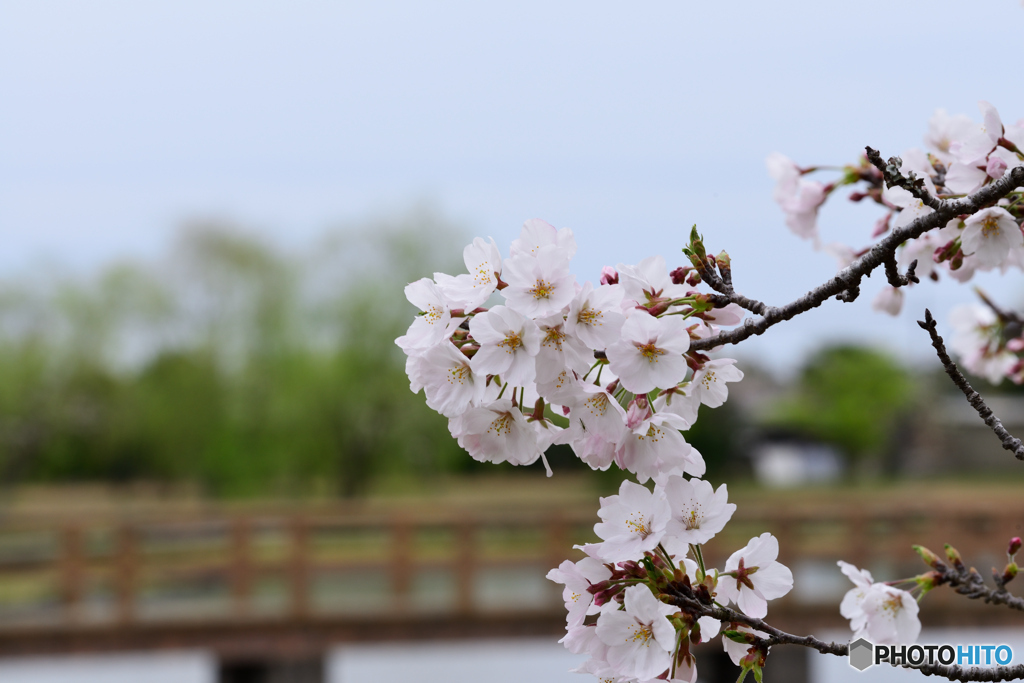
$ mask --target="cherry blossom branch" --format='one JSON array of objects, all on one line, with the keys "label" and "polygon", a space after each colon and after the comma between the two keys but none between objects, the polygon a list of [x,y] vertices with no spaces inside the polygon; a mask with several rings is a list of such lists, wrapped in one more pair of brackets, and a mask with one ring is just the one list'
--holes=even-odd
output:
[{"label": "cherry blossom branch", "polygon": [[901,668],[915,669],[926,675],[931,675],[943,677],[949,680],[966,682],[971,681],[1010,681],[1024,679],[1024,663],[1013,666],[1000,666],[983,668],[979,667],[973,667],[967,668],[956,665],[945,665],[934,663],[917,665],[903,664]]},{"label": "cherry blossom branch", "polygon": [[868,161],[881,172],[886,183],[890,187],[898,186],[910,192],[913,196],[932,209],[938,211],[943,202],[929,193],[924,185],[924,180],[917,177],[914,172],[910,172],[909,178],[903,175],[900,169],[903,162],[899,157],[892,157],[885,163],[878,151],[869,146],[865,148]]},{"label": "cherry blossom branch", "polygon": [[914,546],[915,550],[930,567],[933,571],[916,579],[926,581],[930,586],[949,585],[957,593],[973,600],[981,599],[987,604],[1003,605],[1019,611],[1024,611],[1024,598],[1012,595],[1006,590],[1006,584],[1015,578],[1019,570],[1013,557],[1020,548],[1020,538],[1012,538],[1007,553],[1009,562],[1002,572],[993,567],[993,577],[996,587],[992,588],[988,587],[978,571],[972,566],[969,570],[963,562],[958,551],[951,546],[946,545],[946,555],[948,562],[944,562],[928,549],[921,546]]},{"label": "cherry blossom branch", "polygon": [[[731,260],[726,252],[722,252],[713,260],[705,255],[701,249],[691,257],[691,262],[704,282],[718,293],[709,297],[716,307],[723,307],[733,302],[746,310],[763,316],[769,307],[764,303],[737,293],[734,288],[731,275]],[[719,271],[716,273],[715,266]]]},{"label": "cherry blossom branch", "polygon": [[824,654],[843,656],[848,655],[848,645],[834,642],[828,643],[817,639],[813,636],[796,636],[777,629],[761,619],[750,617],[742,613],[723,606],[705,604],[694,597],[688,596],[683,592],[669,585],[668,589],[672,596],[675,605],[700,616],[708,616],[723,622],[741,623],[768,634],[768,638],[759,639],[767,645],[782,644],[798,645],[814,649]]},{"label": "cherry blossom branch", "polygon": [[1015,188],[1024,184],[1024,165],[1008,170],[1002,177],[969,196],[956,200],[940,200],[927,194],[929,201],[921,200],[927,205],[933,208],[933,212],[889,233],[867,252],[826,282],[811,290],[801,297],[780,307],[764,306],[759,319],[747,319],[744,325],[708,338],[693,341],[689,347],[694,350],[705,350],[727,344],[736,344],[752,336],[763,334],[769,328],[819,306],[831,297],[840,297],[848,301],[854,299],[862,279],[894,256],[897,248],[905,242],[945,224],[956,216],[974,213],[1012,192]]},{"label": "cherry blossom branch", "polygon": [[982,397],[970,384],[947,353],[942,338],[937,332],[937,325],[930,311],[925,309],[925,321],[918,321],[919,326],[928,331],[931,338],[931,342],[944,369],[953,382],[965,395],[969,404],[976,410],[985,423],[996,435],[1000,439],[1003,448],[1013,453],[1018,460],[1024,460],[1024,443],[1009,433],[987,405]]},{"label": "cherry blossom branch", "polygon": [[983,600],[986,604],[1003,605],[1013,610],[1024,611],[1024,598],[1010,594],[1002,584],[997,588],[992,588],[985,584],[983,579],[975,568],[967,569],[962,563],[959,567],[942,570],[936,570],[940,578],[936,583],[944,583],[950,586],[957,593],[973,600]]},{"label": "cherry blossom branch", "polygon": [[[725,623],[729,622],[740,623],[767,634],[767,638],[751,636],[757,643],[767,647],[778,644],[795,645],[811,648],[823,654],[838,656],[849,656],[849,644],[822,641],[812,636],[797,636],[777,629],[761,619],[750,617],[732,609],[716,605],[707,605],[681,591],[675,589],[670,585],[668,589],[672,596],[672,604],[702,616],[709,616]],[[954,665],[930,664],[923,663],[919,665],[903,664],[902,668],[915,669],[926,675],[938,676],[954,681],[1004,681],[1024,679],[1024,665],[988,667],[984,668],[976,667],[966,668]]]}]

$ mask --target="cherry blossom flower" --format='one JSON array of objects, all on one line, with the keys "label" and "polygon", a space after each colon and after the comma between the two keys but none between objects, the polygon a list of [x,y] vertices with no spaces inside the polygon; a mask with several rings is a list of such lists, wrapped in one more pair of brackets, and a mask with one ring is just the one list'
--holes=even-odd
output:
[{"label": "cherry blossom flower", "polygon": [[[719,577],[718,594],[720,598],[734,602],[748,617],[763,618],[767,613],[767,601],[781,597],[788,593],[793,587],[793,576],[789,569],[776,561],[778,554],[778,540],[768,532],[754,538],[743,548],[733,553],[727,560],[723,574]],[[723,575],[734,571],[735,577]]]},{"label": "cherry blossom flower", "polygon": [[745,318],[746,313],[738,304],[730,303],[723,307],[719,308],[715,308],[703,314],[704,320],[719,326],[731,327],[740,323]]},{"label": "cherry blossom flower", "polygon": [[851,620],[851,627],[854,632],[853,639],[865,637],[877,644],[906,644],[916,642],[921,630],[917,602],[909,592],[881,583],[875,583],[869,571],[859,569],[848,563],[839,560],[838,564],[842,571],[855,585],[844,597],[840,606],[840,611],[843,617]]},{"label": "cherry blossom flower", "polygon": [[801,172],[798,166],[787,157],[779,152],[774,152],[766,158],[766,164],[770,177],[777,182],[773,192],[773,199],[780,204],[797,193],[799,180],[801,176]]},{"label": "cherry blossom flower", "polygon": [[603,658],[600,659],[592,657],[575,669],[569,670],[575,673],[579,673],[592,674],[598,679],[599,683],[635,683],[636,679],[629,677],[620,676],[612,666]]},{"label": "cherry blossom flower", "polygon": [[658,387],[668,387],[676,385],[686,377],[688,366],[682,354],[689,348],[690,340],[686,322],[678,317],[655,318],[642,311],[634,311],[626,320],[621,331],[621,339],[607,348],[606,353],[612,369],[618,376],[623,387],[636,394],[646,393]]},{"label": "cherry blossom flower", "polygon": [[553,378],[546,381],[537,382],[536,387],[539,395],[543,396],[548,403],[560,406],[574,406],[580,399],[581,390],[578,380],[572,370],[564,368]]},{"label": "cherry blossom flower", "polygon": [[898,229],[909,224],[918,218],[934,213],[933,209],[924,205],[922,201],[914,196],[906,189],[899,187],[886,187],[883,191],[883,199],[896,207],[902,208],[900,212],[892,224],[892,229]]},{"label": "cherry blossom flower", "polygon": [[574,454],[593,469],[604,471],[610,468],[615,459],[619,446],[618,441],[612,440],[600,435],[585,430],[581,430],[574,433],[573,437],[569,442]]},{"label": "cherry blossom flower", "polygon": [[571,403],[570,422],[567,438],[576,455],[593,468],[603,470],[607,469],[613,461],[620,444],[627,433],[625,423],[626,413],[622,407],[606,389],[586,382],[576,382],[578,392]]},{"label": "cherry blossom flower", "polygon": [[687,292],[685,287],[673,283],[669,274],[665,260],[662,256],[656,255],[645,259],[636,265],[617,264],[618,278],[627,299],[634,301],[639,305],[647,305],[652,302],[675,299],[685,296]]},{"label": "cherry blossom flower", "polygon": [[986,158],[996,147],[999,139],[1003,133],[1003,126],[997,110],[989,103],[985,101],[979,101],[978,106],[983,115],[983,122],[982,126],[972,125],[963,138],[950,144],[950,152],[956,161],[960,164],[971,166],[979,164],[984,165]]},{"label": "cherry blossom flower", "polygon": [[816,222],[818,209],[824,202],[827,196],[826,189],[822,183],[804,179],[799,169],[791,160],[779,153],[773,153],[766,160],[770,176],[777,181],[772,196],[786,214],[785,223],[798,236],[807,239],[818,239]]},{"label": "cherry blossom flower", "polygon": [[580,381],[577,385],[579,390],[577,402],[573,404],[570,418],[572,422],[580,424],[588,433],[597,434],[609,440],[617,441],[622,438],[626,430],[626,412],[618,402],[606,388]]},{"label": "cherry blossom flower", "polygon": [[949,116],[944,109],[937,109],[929,121],[929,127],[924,139],[927,146],[931,148],[936,156],[948,166],[952,158],[950,151],[952,143],[961,141],[967,138],[975,127],[974,122],[965,115]]},{"label": "cherry blossom flower", "polygon": [[461,322],[461,318],[452,318],[449,303],[435,283],[430,278],[423,278],[406,286],[405,291],[407,299],[421,311],[422,315],[417,316],[405,335],[396,339],[396,344],[407,353],[420,352],[449,338]]},{"label": "cherry blossom flower", "polygon": [[611,563],[639,559],[644,552],[654,550],[664,535],[666,526],[671,517],[669,503],[663,496],[655,495],[648,489],[631,481],[626,480],[621,483],[618,494],[600,499],[601,507],[598,514],[603,521],[595,525],[594,532],[604,541],[583,548],[591,555]]},{"label": "cherry blossom flower", "polygon": [[597,614],[601,609],[593,603],[593,595],[586,590],[593,584],[609,579],[611,575],[610,570],[599,560],[590,557],[586,557],[575,563],[567,559],[556,568],[549,571],[545,578],[564,585],[562,594],[567,612],[567,627],[582,625],[586,614]]},{"label": "cherry blossom flower", "polygon": [[903,269],[909,267],[910,263],[916,260],[915,274],[922,280],[931,276],[936,266],[934,259],[935,250],[941,246],[938,236],[932,231],[905,243],[897,261]]},{"label": "cherry blossom flower", "polygon": [[862,631],[855,634],[854,638],[864,636],[873,642],[879,644],[903,644],[916,642],[920,634],[921,624],[918,616],[919,606],[913,596],[906,591],[882,584],[874,584],[865,594],[860,606],[865,616],[865,623]]},{"label": "cherry blossom flower", "polygon": [[705,363],[702,367],[695,372],[692,381],[694,397],[708,407],[713,408],[721,406],[728,399],[728,389],[725,383],[740,381],[744,376],[742,371],[735,367],[736,359],[720,358]]},{"label": "cherry blossom flower", "polygon": [[619,675],[644,681],[654,678],[669,668],[675,647],[676,631],[667,617],[678,609],[659,601],[645,584],[628,587],[624,592],[624,610],[601,612],[597,624],[597,636],[608,646],[607,661]]},{"label": "cherry blossom flower", "polygon": [[569,331],[567,323],[559,313],[536,320],[539,330],[540,344],[536,360],[536,378],[538,382],[546,382],[555,378],[567,368],[581,374],[586,372],[594,360],[592,350]]},{"label": "cherry blossom flower", "polygon": [[508,285],[502,292],[509,307],[528,317],[534,318],[561,312],[563,308],[569,304],[575,295],[574,283],[576,278],[569,270],[569,256],[566,250],[554,245],[549,245],[538,248],[535,256],[519,255],[505,261],[503,275]]},{"label": "cherry blossom flower", "polygon": [[694,385],[691,381],[684,384],[669,388],[661,392],[652,405],[657,413],[671,413],[681,418],[683,426],[679,429],[687,430],[696,422],[701,401],[694,392]]},{"label": "cherry blossom flower", "polygon": [[989,308],[977,305],[961,305],[953,309],[950,314],[950,321],[954,329],[954,334],[949,345],[965,367],[971,372],[984,377],[994,384],[999,383],[1012,369],[1018,362],[1018,357],[1003,346],[1001,328],[996,315]]},{"label": "cherry blossom flower", "polygon": [[867,592],[875,582],[869,571],[859,569],[853,565],[840,560],[837,564],[843,573],[856,585],[846,593],[840,605],[840,612],[843,617],[851,620],[851,627],[854,632],[862,631],[867,618],[862,609],[861,605]]},{"label": "cherry blossom flower", "polygon": [[886,313],[893,316],[897,316],[900,312],[903,304],[904,296],[902,289],[889,286],[885,286],[876,296],[871,305],[873,310]]},{"label": "cherry blossom flower", "polygon": [[679,430],[685,428],[683,419],[671,413],[657,413],[636,422],[627,422],[628,432],[623,439],[615,458],[619,466],[636,474],[638,481],[643,482],[660,474],[680,474],[685,473],[700,477],[705,471],[705,464],[700,453],[686,442]]},{"label": "cherry blossom flower", "polygon": [[978,189],[991,177],[1000,177],[1007,167],[1019,164],[1019,160],[1008,150],[998,147],[998,142],[1004,132],[1004,127],[997,111],[990,103],[982,101],[978,103],[984,119],[982,126],[972,125],[968,132],[960,141],[951,143],[949,148],[954,161],[950,165],[946,178],[946,186],[955,193],[971,193]]},{"label": "cherry blossom flower", "polygon": [[727,486],[722,483],[716,492],[708,481],[697,479],[687,479],[675,475],[668,477],[661,489],[669,503],[672,517],[666,528],[666,536],[663,542],[670,554],[685,555],[689,544],[699,545],[707,542],[723,529],[736,510],[736,505],[728,502]]},{"label": "cherry blossom flower", "polygon": [[568,227],[557,230],[550,224],[540,219],[529,219],[523,224],[519,238],[512,242],[510,248],[510,256],[537,256],[542,248],[548,246],[555,246],[565,251],[570,260],[576,253],[577,247],[572,231]]},{"label": "cherry blossom flower", "polygon": [[973,214],[964,221],[964,229],[961,237],[964,253],[974,257],[980,269],[996,267],[1007,257],[1011,249],[1024,245],[1024,235],[1011,214],[1001,207],[990,207]]},{"label": "cherry blossom flower", "polygon": [[987,176],[996,179],[1001,178],[1009,166],[1004,159],[998,156],[991,155],[988,160],[985,171]]},{"label": "cherry blossom flower", "polygon": [[463,250],[464,262],[469,273],[454,277],[441,273],[435,273],[434,277],[443,293],[452,304],[468,310],[474,309],[482,305],[496,289],[499,277],[502,272],[502,258],[493,237],[488,245],[482,238],[477,237]]},{"label": "cherry blossom flower", "polygon": [[971,194],[981,187],[988,178],[987,163],[984,159],[974,164],[952,163],[946,175],[945,182],[946,187],[951,191],[958,194]]},{"label": "cherry blossom flower", "polygon": [[[592,657],[589,661],[602,662],[607,665],[605,661],[608,646],[597,636],[596,625],[576,625],[567,627],[567,634],[559,641],[568,650],[574,654],[588,654]],[[618,603],[607,603],[601,610],[618,610]]]},{"label": "cherry blossom flower", "polygon": [[510,399],[499,399],[483,407],[471,408],[449,421],[449,429],[460,445],[477,461],[497,463],[509,462],[515,465],[529,465],[543,457],[543,453],[557,436],[557,429],[551,426],[547,429],[535,422],[529,422],[518,408],[514,407]]},{"label": "cherry blossom flower", "polygon": [[571,302],[565,323],[567,332],[577,337],[591,349],[601,350],[618,341],[621,329],[625,321],[625,317],[621,311],[621,305],[624,294],[623,288],[618,285],[607,285],[596,288],[587,280]]},{"label": "cherry blossom flower", "polygon": [[421,387],[425,393],[427,405],[444,416],[451,418],[483,400],[486,389],[485,379],[474,373],[468,358],[464,355],[451,343],[444,342],[427,349],[422,355],[411,357],[407,363],[407,369],[410,379],[411,388],[417,392]]},{"label": "cherry blossom flower", "polygon": [[507,307],[498,305],[472,318],[469,325],[472,337],[480,345],[471,362],[474,371],[479,375],[500,375],[504,381],[514,386],[520,386],[535,379],[535,357],[538,353],[541,341],[540,331],[534,322]]}]

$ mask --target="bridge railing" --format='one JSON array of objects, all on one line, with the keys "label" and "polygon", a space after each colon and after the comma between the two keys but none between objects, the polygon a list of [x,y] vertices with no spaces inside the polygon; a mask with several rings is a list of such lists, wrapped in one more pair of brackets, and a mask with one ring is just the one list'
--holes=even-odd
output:
[{"label": "bridge railing", "polygon": [[[160,622],[298,620],[343,615],[371,618],[430,613],[473,614],[524,611],[560,613],[559,588],[544,579],[546,571],[574,553],[570,545],[594,540],[595,506],[468,507],[464,506],[375,507],[338,505],[299,507],[206,507],[202,509],[153,511],[129,515],[7,517],[0,529],[0,628],[59,627]],[[779,605],[835,605],[849,585],[834,566],[838,558],[873,569],[880,580],[912,575],[925,570],[908,546],[920,542],[940,552],[945,541],[957,546],[967,562],[987,574],[990,566],[1002,566],[1007,538],[1022,533],[1024,502],[989,501],[945,506],[929,501],[899,503],[872,498],[870,503],[742,504],[726,531],[707,546],[708,562],[721,567],[730,552],[765,530],[779,536],[782,561],[795,570],[798,589]],[[961,607],[965,600],[941,595],[928,600],[939,608]]]}]

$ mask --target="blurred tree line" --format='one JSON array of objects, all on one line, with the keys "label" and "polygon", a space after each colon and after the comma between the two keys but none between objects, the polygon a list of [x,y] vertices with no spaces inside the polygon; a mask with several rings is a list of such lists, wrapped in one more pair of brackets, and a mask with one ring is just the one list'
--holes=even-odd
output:
[{"label": "blurred tree line", "polygon": [[449,436],[445,422],[409,391],[402,354],[392,342],[408,325],[412,309],[404,302],[403,285],[436,269],[460,269],[461,234],[431,215],[421,212],[393,222],[381,222],[333,234],[307,253],[288,254],[227,225],[194,225],[183,231],[171,252],[157,263],[115,265],[88,280],[56,276],[0,285],[0,479],[1,483],[134,480],[199,482],[205,492],[216,495],[287,494],[319,489],[348,496],[359,492],[373,477],[395,471],[425,473],[462,468],[468,458]]}]

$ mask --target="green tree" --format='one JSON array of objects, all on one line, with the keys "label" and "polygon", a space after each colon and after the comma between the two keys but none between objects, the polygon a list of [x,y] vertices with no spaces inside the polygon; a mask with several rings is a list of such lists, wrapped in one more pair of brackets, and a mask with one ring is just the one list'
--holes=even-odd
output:
[{"label": "green tree", "polygon": [[871,349],[854,346],[836,346],[819,350],[801,370],[792,396],[783,400],[768,420],[769,425],[789,429],[801,434],[833,444],[847,454],[855,464],[878,462],[891,443],[900,420],[904,419],[913,399],[913,382],[906,370],[886,355]]}]

